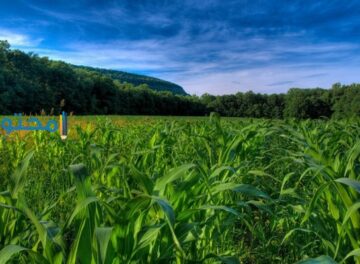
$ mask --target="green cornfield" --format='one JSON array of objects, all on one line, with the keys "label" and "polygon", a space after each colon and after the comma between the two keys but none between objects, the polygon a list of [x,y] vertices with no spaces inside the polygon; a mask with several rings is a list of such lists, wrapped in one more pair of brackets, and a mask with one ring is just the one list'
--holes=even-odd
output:
[{"label": "green cornfield", "polygon": [[246,119],[220,119],[216,114],[208,118],[151,119],[145,122],[127,121],[126,125],[117,125],[113,118],[88,119],[92,126],[70,126],[71,136],[63,142],[57,133],[35,132],[24,135],[0,135],[0,263],[82,263],[284,263],[360,263],[360,120],[342,121],[323,120],[305,121],[286,121]]}]

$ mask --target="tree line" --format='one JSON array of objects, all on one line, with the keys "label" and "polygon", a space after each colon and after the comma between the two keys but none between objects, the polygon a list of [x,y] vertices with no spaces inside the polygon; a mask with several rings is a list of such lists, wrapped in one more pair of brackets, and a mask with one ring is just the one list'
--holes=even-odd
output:
[{"label": "tree line", "polygon": [[214,96],[206,94],[201,97],[201,101],[206,105],[208,110],[217,112],[224,116],[250,117],[261,118],[276,118],[280,119],[285,118],[311,119],[326,118],[348,118],[360,116],[360,84],[343,85],[336,83],[329,89],[323,89],[319,88],[307,89],[292,88],[285,94],[262,94],[250,92],[243,93],[239,93],[232,95]]},{"label": "tree line", "polygon": [[344,85],[336,84],[330,89],[291,89],[285,94],[273,94],[269,95],[250,92],[228,95],[216,96],[205,94],[200,97],[176,94],[166,91],[158,91],[151,89],[145,84],[135,86],[121,81],[99,71],[95,71],[85,67],[78,67],[59,61],[53,61],[32,53],[27,53],[17,50],[12,50],[6,41],[0,41],[0,114],[11,114],[15,113],[36,114],[42,113],[57,114],[61,111],[72,112],[79,115],[94,114],[149,115],[207,115],[211,112],[217,112],[223,116],[251,117],[260,118],[347,118],[360,115],[360,84]]}]

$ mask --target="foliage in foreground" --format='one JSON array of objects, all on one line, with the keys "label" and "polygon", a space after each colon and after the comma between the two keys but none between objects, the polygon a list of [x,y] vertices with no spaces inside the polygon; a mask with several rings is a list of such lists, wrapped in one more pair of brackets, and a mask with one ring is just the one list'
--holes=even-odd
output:
[{"label": "foliage in foreground", "polygon": [[186,121],[166,122],[158,121],[150,126],[146,124],[119,128],[105,120],[99,121],[96,130],[78,128],[76,139],[61,141],[58,136],[39,132],[22,138],[14,137],[0,139],[0,263],[104,263],[293,263],[299,261],[303,263],[332,263],[336,262],[359,263],[360,229],[359,197],[360,145],[360,123],[307,121],[301,123],[252,120],[221,121],[214,116],[209,120],[190,123]]}]

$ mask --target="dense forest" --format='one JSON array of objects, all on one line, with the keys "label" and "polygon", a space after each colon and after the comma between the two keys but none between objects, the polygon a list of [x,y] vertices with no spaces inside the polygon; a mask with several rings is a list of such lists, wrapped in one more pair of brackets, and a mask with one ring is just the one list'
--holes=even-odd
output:
[{"label": "dense forest", "polygon": [[202,96],[200,101],[205,104],[208,110],[217,112],[225,116],[229,116],[265,118],[294,118],[305,119],[309,118],[313,119],[320,118],[348,118],[360,116],[360,84],[344,85],[338,83],[333,85],[331,89],[322,89],[318,88],[310,89],[291,88],[286,94],[260,94],[251,92],[239,93],[232,95],[214,96],[206,94]]},{"label": "dense forest", "polygon": [[77,114],[143,114],[166,115],[203,115],[206,111],[206,107],[195,98],[188,96],[181,96],[168,91],[156,91],[151,89],[146,84],[135,86],[129,83],[125,83],[93,69],[78,67],[63,62],[50,60],[45,57],[40,57],[35,54],[27,54],[18,50],[11,50],[7,42],[1,41],[0,46],[0,114],[11,114],[17,112],[30,113],[34,114],[42,112],[49,113],[58,113],[63,110]]},{"label": "dense forest", "polygon": [[162,91],[166,82],[150,77],[144,77],[134,85],[119,72],[83,67],[79,67],[63,62],[50,60],[32,53],[27,53],[17,50],[12,50],[6,41],[0,41],[0,114],[9,114],[20,112],[28,114],[37,114],[41,113],[56,114],[63,110],[77,114],[115,114],[160,115],[206,115],[213,111],[225,116],[277,118],[347,118],[360,115],[360,84],[344,85],[336,84],[330,89],[291,89],[285,94],[273,94],[269,95],[250,92],[219,96],[205,94],[200,97],[182,94],[181,89],[173,92]]}]

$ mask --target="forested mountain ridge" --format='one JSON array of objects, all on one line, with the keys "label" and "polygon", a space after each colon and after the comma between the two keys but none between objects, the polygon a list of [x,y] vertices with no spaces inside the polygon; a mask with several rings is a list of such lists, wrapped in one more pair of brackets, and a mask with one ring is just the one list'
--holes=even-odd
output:
[{"label": "forested mountain ridge", "polygon": [[148,76],[131,73],[115,70],[110,70],[106,69],[89,67],[85,66],[74,66],[80,68],[81,68],[103,74],[115,80],[117,80],[121,83],[129,83],[135,86],[139,86],[140,85],[145,84],[151,89],[157,91],[167,91],[171,92],[175,94],[185,95],[187,94],[182,87],[174,83],[157,78]]},{"label": "forested mountain ridge", "polygon": [[205,111],[206,107],[194,98],[186,95],[178,95],[168,91],[154,91],[145,84],[136,86],[130,83],[124,83],[98,71],[82,67],[77,67],[61,61],[55,61],[34,54],[11,49],[9,43],[5,41],[0,41],[0,114],[26,113],[30,114],[41,113],[58,113],[63,110],[77,114],[137,114],[160,115],[202,115]]}]

